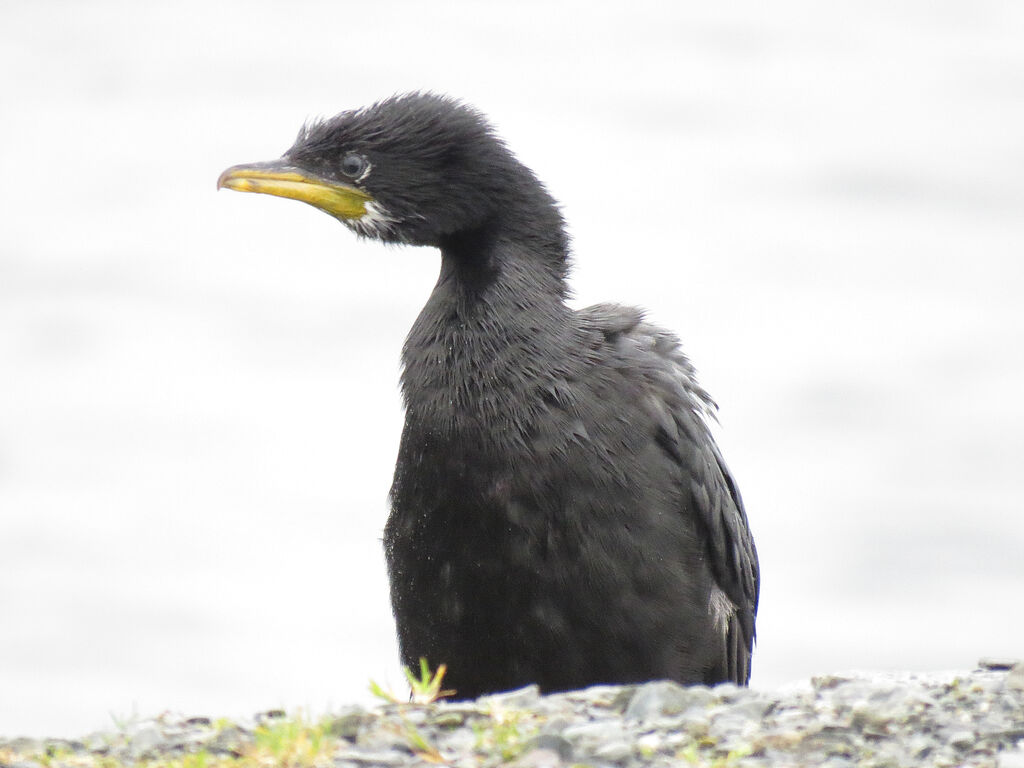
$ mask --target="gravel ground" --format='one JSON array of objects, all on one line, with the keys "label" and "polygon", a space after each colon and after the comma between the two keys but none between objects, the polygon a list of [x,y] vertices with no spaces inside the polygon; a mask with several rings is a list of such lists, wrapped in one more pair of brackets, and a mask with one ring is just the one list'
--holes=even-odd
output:
[{"label": "gravel ground", "polygon": [[516,765],[525,768],[556,768],[563,765],[630,766],[706,765],[711,766],[994,766],[1024,768],[1024,664],[991,660],[973,672],[923,675],[858,674],[825,676],[772,692],[744,689],[732,685],[684,688],[666,681],[626,687],[601,687],[543,697],[532,687],[471,702],[382,705],[376,709],[350,708],[305,725],[280,711],[265,712],[243,723],[167,714],[123,724],[117,732],[91,734],[79,739],[0,739],[0,766],[7,768],[49,768],[157,764],[181,766],[278,765],[342,768],[422,766],[441,763],[456,766]]}]

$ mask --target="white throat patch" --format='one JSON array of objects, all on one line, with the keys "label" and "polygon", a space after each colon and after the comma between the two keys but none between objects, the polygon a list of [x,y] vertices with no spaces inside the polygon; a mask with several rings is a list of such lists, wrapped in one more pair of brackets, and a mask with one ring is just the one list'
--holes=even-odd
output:
[{"label": "white throat patch", "polygon": [[374,201],[368,201],[364,204],[365,213],[357,219],[344,219],[343,223],[359,235],[378,239],[395,235],[395,226],[398,222],[397,218],[393,217],[389,212]]}]

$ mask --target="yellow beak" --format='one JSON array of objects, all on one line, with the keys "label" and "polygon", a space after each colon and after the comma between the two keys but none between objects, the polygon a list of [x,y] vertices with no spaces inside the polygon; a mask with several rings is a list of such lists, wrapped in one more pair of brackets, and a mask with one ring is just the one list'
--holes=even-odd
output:
[{"label": "yellow beak", "polygon": [[340,219],[358,219],[366,213],[366,204],[372,201],[372,197],[358,188],[321,178],[281,161],[237,165],[225,170],[218,179],[217,188],[228,188],[238,191],[268,194],[298,200],[313,206]]}]

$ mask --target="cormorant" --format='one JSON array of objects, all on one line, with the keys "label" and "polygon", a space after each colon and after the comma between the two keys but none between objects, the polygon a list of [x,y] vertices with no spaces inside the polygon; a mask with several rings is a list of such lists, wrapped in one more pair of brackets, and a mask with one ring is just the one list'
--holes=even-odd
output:
[{"label": "cormorant", "polygon": [[546,691],[664,678],[686,683],[748,682],[759,592],[759,565],[740,494],[708,428],[716,408],[672,334],[646,322],[641,310],[608,303],[575,310],[566,305],[569,243],[558,205],[530,170],[509,151],[480,112],[446,96],[414,92],[306,125],[281,160],[228,168],[217,186],[298,199],[331,214],[360,236],[441,250],[440,276],[403,347],[401,379],[405,416],[384,540],[402,662],[415,668],[420,658],[449,667],[446,681],[462,699],[534,683]]}]

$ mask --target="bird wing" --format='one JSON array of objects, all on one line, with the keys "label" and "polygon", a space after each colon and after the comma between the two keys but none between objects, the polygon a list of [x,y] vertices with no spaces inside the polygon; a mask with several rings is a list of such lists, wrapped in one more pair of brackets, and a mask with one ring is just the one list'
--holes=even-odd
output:
[{"label": "bird wing", "polygon": [[740,684],[749,679],[750,659],[755,633],[754,621],[759,599],[759,563],[741,495],[710,430],[710,422],[716,419],[716,404],[697,382],[694,368],[683,352],[675,335],[645,322],[641,310],[613,304],[600,304],[577,311],[584,328],[617,348],[644,377],[646,393],[642,405],[656,424],[654,439],[679,465],[690,501],[706,544],[709,563],[717,585],[733,605],[726,628],[728,675]]}]

